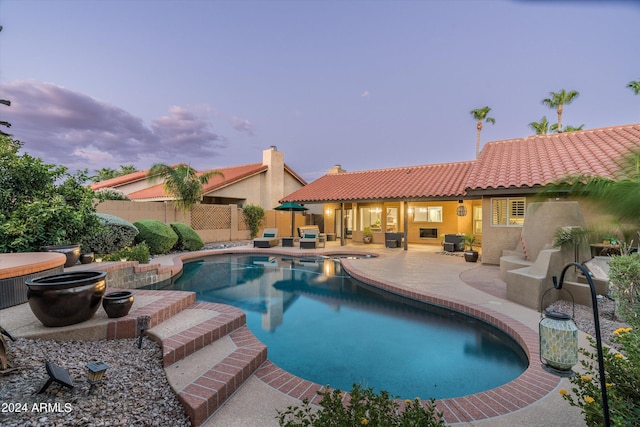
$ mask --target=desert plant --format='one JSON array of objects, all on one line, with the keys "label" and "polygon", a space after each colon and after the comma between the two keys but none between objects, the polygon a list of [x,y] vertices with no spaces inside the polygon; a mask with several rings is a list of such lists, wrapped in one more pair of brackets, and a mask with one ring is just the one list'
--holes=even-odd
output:
[{"label": "desert plant", "polygon": [[164,254],[170,251],[178,240],[178,236],[169,225],[157,220],[140,220],[142,221],[137,221],[133,224],[139,231],[139,233],[134,240],[135,243],[145,242],[148,246],[151,254]]},{"label": "desert plant", "polygon": [[609,262],[609,278],[611,285],[611,292],[618,305],[618,311],[620,316],[627,321],[640,323],[640,284],[640,254],[635,253],[630,255],[614,256]]},{"label": "desert plant", "polygon": [[259,206],[251,204],[243,206],[243,211],[246,223],[249,228],[251,239],[255,238],[258,234],[260,226],[264,218],[265,213],[263,208]]},{"label": "desert plant", "polygon": [[474,251],[474,245],[479,245],[479,240],[477,236],[473,234],[465,234],[464,237],[464,242],[466,247],[468,251]]},{"label": "desert plant", "polygon": [[81,242],[83,253],[93,252],[99,254],[108,254],[115,253],[123,248],[131,245],[135,237],[138,233],[138,229],[131,223],[119,217],[113,215],[98,213],[97,216],[99,218],[101,225],[98,229],[84,237]]},{"label": "desert plant", "polygon": [[322,398],[320,404],[322,408],[316,412],[311,408],[307,399],[303,400],[302,406],[290,406],[284,411],[278,411],[277,418],[280,426],[286,427],[303,426],[323,427],[328,426],[353,426],[364,425],[381,426],[432,427],[445,426],[443,414],[437,411],[433,400],[422,402],[417,398],[413,400],[405,400],[403,410],[396,400],[391,397],[388,392],[382,391],[378,394],[371,388],[365,389],[355,383],[347,399],[342,391],[338,389],[332,390],[328,389],[317,392]]},{"label": "desert plant", "polygon": [[198,234],[189,226],[183,223],[174,222],[169,224],[173,230],[178,236],[178,240],[174,247],[175,250],[184,251],[182,250],[191,251],[196,251],[202,249],[204,243]]}]

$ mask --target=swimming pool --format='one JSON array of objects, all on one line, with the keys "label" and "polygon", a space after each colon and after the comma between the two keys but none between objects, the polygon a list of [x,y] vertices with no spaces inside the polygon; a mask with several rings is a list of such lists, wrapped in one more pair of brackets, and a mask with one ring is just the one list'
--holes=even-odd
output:
[{"label": "swimming pool", "polygon": [[269,359],[284,370],[307,380],[347,390],[355,383],[385,391],[401,398],[444,398],[461,396],[487,390],[509,382],[521,374],[529,366],[525,354],[512,338],[498,329],[466,315],[388,294],[353,279],[344,274],[339,261],[324,257],[296,258],[246,255],[220,255],[185,264],[182,276],[172,285],[171,289],[194,291],[198,300],[229,304],[243,309],[247,315],[247,325],[256,337],[268,347]]}]

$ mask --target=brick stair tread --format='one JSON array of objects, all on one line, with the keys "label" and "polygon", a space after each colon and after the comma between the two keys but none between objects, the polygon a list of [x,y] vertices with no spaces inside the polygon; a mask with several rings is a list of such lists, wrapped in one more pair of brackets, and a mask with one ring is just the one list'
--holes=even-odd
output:
[{"label": "brick stair tread", "polygon": [[165,368],[165,373],[170,384],[174,390],[180,391],[197,379],[204,373],[219,363],[235,351],[237,347],[233,342],[229,336],[225,336],[207,346],[177,362]]}]

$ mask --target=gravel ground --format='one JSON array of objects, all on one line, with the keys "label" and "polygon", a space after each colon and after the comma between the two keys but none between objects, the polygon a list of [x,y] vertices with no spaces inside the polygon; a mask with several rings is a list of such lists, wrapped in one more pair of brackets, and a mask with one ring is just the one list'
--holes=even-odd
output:
[{"label": "gravel ground", "polygon": [[[614,331],[621,327],[628,327],[627,323],[620,321],[615,314],[615,301],[606,297],[598,297],[598,308],[601,336],[604,343],[611,345],[610,339]],[[579,330],[595,337],[595,327],[592,307],[575,304],[575,315],[574,320]],[[550,305],[548,309],[555,311],[566,313],[571,315],[573,307],[572,303],[564,300],[559,300]]]},{"label": "gravel ground", "polygon": [[[64,342],[18,338],[15,342],[8,341],[8,358],[10,366],[19,367],[18,371],[0,378],[0,425],[4,427],[57,426],[191,426],[190,422],[176,396],[168,384],[162,365],[161,351],[158,344],[145,338],[141,349],[137,348],[138,339],[90,341],[68,341]],[[44,394],[36,394],[48,379],[44,364],[47,360],[68,371],[75,387],[70,389],[52,383]],[[88,396],[88,388],[86,364],[103,360],[111,368],[106,371],[104,379]]]}]

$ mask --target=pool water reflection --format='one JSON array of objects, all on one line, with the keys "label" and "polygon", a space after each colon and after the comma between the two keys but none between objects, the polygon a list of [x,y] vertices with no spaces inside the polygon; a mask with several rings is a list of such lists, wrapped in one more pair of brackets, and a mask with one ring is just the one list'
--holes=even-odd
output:
[{"label": "pool water reflection", "polygon": [[385,391],[401,398],[442,398],[457,397],[490,389],[509,382],[521,374],[528,366],[526,355],[513,339],[498,329],[466,315],[393,295],[368,286],[344,274],[338,260],[327,258],[294,258],[253,255],[221,255],[186,264],[182,275],[170,289],[195,291],[199,301],[219,302],[239,307],[246,312],[248,326],[256,337],[267,346],[269,359],[284,370],[313,382],[347,390],[355,383]]}]

